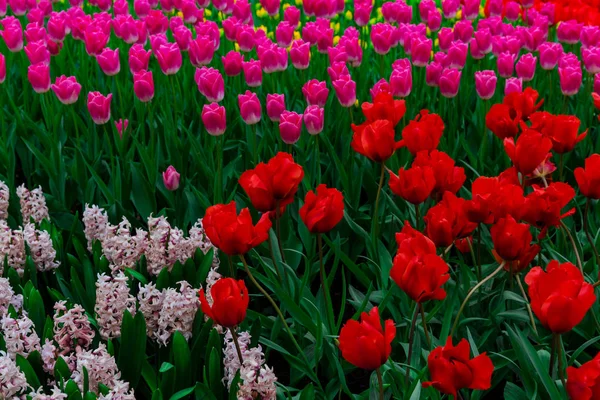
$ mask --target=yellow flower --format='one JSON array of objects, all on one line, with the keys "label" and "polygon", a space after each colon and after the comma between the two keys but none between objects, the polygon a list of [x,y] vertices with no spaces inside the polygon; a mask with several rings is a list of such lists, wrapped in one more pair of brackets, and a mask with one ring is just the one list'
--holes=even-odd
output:
[{"label": "yellow flower", "polygon": [[354,107],[358,107],[359,106],[359,102],[358,99],[357,99],[354,104]]},{"label": "yellow flower", "polygon": [[334,36],[333,41],[334,46],[335,46],[339,43],[340,37],[338,36]]},{"label": "yellow flower", "polygon": [[302,6],[303,2],[302,0],[295,0],[296,7],[297,6]]},{"label": "yellow flower", "polygon": [[221,37],[223,37],[224,33],[224,32],[223,28],[219,28],[220,36]]},{"label": "yellow flower", "polygon": [[426,30],[426,36],[429,37],[431,36],[431,31],[429,27],[427,27]]},{"label": "yellow flower", "polygon": [[176,13],[176,16],[183,18],[183,13],[180,11]]},{"label": "yellow flower", "polygon": [[347,12],[346,10],[345,16],[346,20],[350,21],[353,20],[353,15],[351,11],[349,9]]},{"label": "yellow flower", "polygon": [[205,9],[204,12],[204,16],[207,17],[211,17],[212,15],[212,11],[209,9]]},{"label": "yellow flower", "polygon": [[267,11],[263,8],[261,6],[256,12],[257,17],[259,18],[263,18],[267,16],[268,15]]},{"label": "yellow flower", "polygon": [[300,32],[296,31],[294,31],[294,39],[297,40],[301,38],[301,36]]},{"label": "yellow flower", "polygon": [[485,10],[483,6],[480,6],[479,11],[479,16],[481,17],[485,17]]},{"label": "yellow flower", "polygon": [[268,33],[268,29],[263,25],[259,26],[255,29],[255,31],[259,30],[263,30],[266,33]]},{"label": "yellow flower", "polygon": [[436,38],[434,42],[434,45],[436,48],[439,47],[439,39]]},{"label": "yellow flower", "polygon": [[284,11],[291,6],[290,5],[289,3],[285,3],[282,8],[283,8]]},{"label": "yellow flower", "polygon": [[375,18],[371,18],[373,19],[370,19],[369,24],[372,25],[373,25],[377,22]]},{"label": "yellow flower", "polygon": [[462,19],[462,9],[460,9],[457,11],[456,18],[458,20]]},{"label": "yellow flower", "polygon": [[238,43],[234,43],[236,53],[237,52],[241,51],[240,50],[240,45],[239,47]]},{"label": "yellow flower", "polygon": [[269,39],[273,39],[274,35],[273,36],[273,32],[269,32],[268,31],[267,36]]},{"label": "yellow flower", "polygon": [[279,20],[280,18],[280,14],[278,13],[273,17],[275,20]]},{"label": "yellow flower", "polygon": [[376,12],[377,18],[381,18],[382,16],[382,12],[381,7],[378,7],[376,10]]}]

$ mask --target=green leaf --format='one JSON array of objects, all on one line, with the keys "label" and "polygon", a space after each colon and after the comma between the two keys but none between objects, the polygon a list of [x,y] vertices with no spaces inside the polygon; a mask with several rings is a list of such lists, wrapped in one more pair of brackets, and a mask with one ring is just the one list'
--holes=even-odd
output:
[{"label": "green leaf", "polygon": [[163,400],[163,396],[161,391],[162,390],[158,389],[154,391],[152,395],[152,399],[150,400]]},{"label": "green leaf", "polygon": [[45,321],[46,321],[46,315],[43,300],[38,290],[34,289],[30,293],[28,302],[29,304],[28,315],[34,324],[35,330],[39,337],[43,337]]},{"label": "green leaf", "polygon": [[507,400],[528,400],[529,398],[523,390],[519,387],[511,382],[507,382],[504,389],[504,399]]},{"label": "green leaf", "polygon": [[[172,348],[176,371],[176,388],[180,388],[188,386],[191,382],[191,357],[188,344],[183,335],[179,332],[175,332],[173,336]],[[190,392],[193,391],[193,386]]]},{"label": "green leaf", "polygon": [[122,374],[122,378],[131,384],[131,388],[136,388],[140,378],[142,370],[142,366],[146,356],[146,329],[145,320],[142,313],[138,312],[135,317],[132,317],[128,310],[125,310],[121,328],[121,344],[117,363]]},{"label": "green leaf", "polygon": [[28,384],[34,388],[36,391],[41,385],[40,381],[35,371],[27,359],[25,359],[22,355],[18,354],[16,356],[16,364],[26,377]]},{"label": "green leaf", "polygon": [[140,170],[138,163],[131,162],[130,167],[131,167],[132,185],[135,189],[131,191],[131,200],[143,219],[147,219],[150,214],[156,210],[156,198],[153,189],[154,185],[151,185]]},{"label": "green leaf", "polygon": [[195,386],[189,388],[181,390],[177,392],[170,397],[170,400],[178,400],[183,398],[191,394],[195,390]]},{"label": "green leaf", "polygon": [[422,385],[419,379],[409,399],[410,400],[419,400],[421,397],[421,391]]},{"label": "green leaf", "polygon": [[174,365],[168,362],[163,362],[159,370],[160,373],[164,373],[174,368]]},{"label": "green leaf", "polygon": [[223,375],[222,370],[222,359],[220,355],[220,351],[216,348],[213,347],[211,351],[210,355],[208,359],[208,369],[207,373],[208,377],[208,384],[211,389],[217,398],[223,398],[223,385],[221,380]]}]

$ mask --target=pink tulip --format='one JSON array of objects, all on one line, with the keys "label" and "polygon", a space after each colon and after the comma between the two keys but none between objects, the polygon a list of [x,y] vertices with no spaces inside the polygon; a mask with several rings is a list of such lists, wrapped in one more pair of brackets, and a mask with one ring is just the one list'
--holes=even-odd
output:
[{"label": "pink tulip", "polygon": [[282,21],[284,22],[279,23],[276,29],[275,36],[276,36],[277,44],[281,47],[286,47],[286,48],[290,46],[293,39],[294,31],[296,26],[286,21]]},{"label": "pink tulip", "polygon": [[167,169],[162,175],[163,179],[163,183],[166,189],[170,191],[174,191],[178,189],[180,184],[180,175],[174,167],[171,164]]},{"label": "pink tulip", "polygon": [[529,51],[537,51],[542,43],[543,43],[547,40],[548,32],[547,28],[545,29],[540,28],[535,26],[528,29],[522,29],[522,37],[525,49]]},{"label": "pink tulip", "polygon": [[423,21],[427,19],[428,13],[433,10],[436,9],[437,6],[434,0],[424,0],[420,2],[419,2],[418,6],[420,19]]},{"label": "pink tulip", "polygon": [[251,60],[242,63],[244,74],[245,79],[247,86],[252,87],[259,87],[262,83],[262,70],[260,61],[251,59]]},{"label": "pink tulip", "polygon": [[431,39],[416,37],[411,40],[411,53],[412,61],[415,66],[422,67],[426,66],[430,60],[433,43]]},{"label": "pink tulip", "polygon": [[209,37],[205,36],[201,36],[190,42],[189,51],[189,55],[190,61],[194,66],[198,68],[202,66],[210,64],[212,60],[214,53],[214,49],[212,41]]},{"label": "pink tulip", "polygon": [[182,65],[182,57],[181,52],[179,48],[174,42],[170,44],[164,45],[159,46],[156,52],[156,57],[160,67],[162,71],[165,75],[172,75],[178,72]]},{"label": "pink tulip", "polygon": [[496,89],[497,79],[495,72],[491,70],[484,70],[475,72],[475,81],[476,91],[479,97],[485,100],[492,98],[494,94]]},{"label": "pink tulip", "polygon": [[512,76],[514,71],[515,55],[508,52],[504,52],[498,56],[497,63],[498,72],[500,76],[504,78],[508,78]]},{"label": "pink tulip", "polygon": [[65,37],[67,29],[67,25],[64,17],[57,13],[55,13],[48,19],[47,30],[48,36],[53,40],[58,42],[62,42]]},{"label": "pink tulip", "polygon": [[519,4],[514,1],[508,1],[504,7],[505,13],[505,18],[510,21],[516,21],[520,16],[521,8]]},{"label": "pink tulip", "polygon": [[194,0],[184,0],[181,4],[181,11],[183,15],[183,19],[185,23],[191,24],[195,24],[198,20],[199,10]]},{"label": "pink tulip", "polygon": [[361,27],[368,25],[373,6],[372,4],[368,3],[356,3],[355,1],[355,6],[354,19],[357,25]]},{"label": "pink tulip", "polygon": [[473,20],[476,19],[479,13],[479,8],[481,3],[480,0],[465,0],[463,7],[463,17],[469,20]]},{"label": "pink tulip", "polygon": [[490,30],[486,28],[480,29],[474,32],[474,39],[477,43],[479,49],[482,53],[487,54],[492,51],[492,38]]},{"label": "pink tulip", "polygon": [[50,78],[50,73],[49,66],[43,63],[37,63],[39,64],[30,65],[28,68],[28,79],[33,88],[36,93],[44,93],[50,90],[51,85]]},{"label": "pink tulip", "polygon": [[371,40],[374,49],[377,54],[383,55],[387,54],[390,50],[393,44],[393,38],[394,30],[391,25],[378,23],[371,26]]},{"label": "pink tulip", "polygon": [[88,102],[87,104],[90,115],[94,123],[100,125],[107,123],[110,119],[111,115],[110,104],[111,106],[112,94],[104,96],[99,92],[89,92],[88,95]]},{"label": "pink tulip", "polygon": [[474,29],[472,23],[468,20],[464,19],[457,22],[454,27],[454,33],[455,39],[460,41],[466,44],[469,43],[472,38],[474,33]]},{"label": "pink tulip", "polygon": [[134,73],[133,82],[134,80],[133,89],[135,94],[141,102],[148,102],[152,100],[154,96],[154,84],[152,71],[147,71],[141,70]]},{"label": "pink tulip", "polygon": [[[594,78],[593,91],[598,94],[600,95],[600,74],[596,74]],[[0,84],[1,82],[1,61],[0,63]]]},{"label": "pink tulip", "polygon": [[81,85],[77,81],[75,76],[67,77],[64,75],[56,78],[55,83],[50,86],[61,103],[68,105],[75,103],[78,99],[81,89]]},{"label": "pink tulip", "polygon": [[269,42],[271,44],[267,46],[259,46],[258,50],[258,54],[262,69],[265,73],[269,73],[286,70],[287,66],[287,52],[285,48],[281,48]]},{"label": "pink tulip", "polygon": [[580,39],[581,32],[584,25],[574,20],[569,21],[564,21],[559,24],[556,31],[557,39],[561,42],[569,44],[573,44],[577,43]]},{"label": "pink tulip", "polygon": [[95,25],[91,25],[85,30],[84,37],[86,52],[90,55],[94,56],[99,55],[106,46],[109,39],[109,35],[104,32],[101,28]]},{"label": "pink tulip", "polygon": [[586,48],[595,47],[600,43],[600,28],[597,26],[584,26],[581,31],[580,36],[580,40],[582,48]]},{"label": "pink tulip", "polygon": [[428,14],[426,22],[427,26],[432,32],[436,32],[440,29],[442,21],[442,14],[436,9],[432,9]]},{"label": "pink tulip", "polygon": [[236,76],[240,74],[243,68],[243,57],[240,53],[233,51],[229,51],[226,55],[222,57],[223,68],[227,76]]},{"label": "pink tulip", "polygon": [[526,53],[528,54],[523,55],[516,64],[516,69],[517,77],[521,78],[523,81],[527,82],[532,80],[534,76],[537,62],[537,58],[530,53]]},{"label": "pink tulip", "polygon": [[460,82],[461,75],[461,71],[456,69],[448,68],[443,70],[439,80],[439,86],[442,96],[449,98],[455,97],[458,93]]},{"label": "pink tulip", "polygon": [[439,80],[443,70],[443,66],[438,62],[434,61],[427,65],[426,70],[426,83],[428,86],[437,87],[439,84]]},{"label": "pink tulip", "polygon": [[103,72],[108,76],[113,76],[119,73],[120,67],[119,49],[112,50],[106,47],[96,58],[99,65]]},{"label": "pink tulip", "polygon": [[505,83],[504,95],[506,96],[507,95],[514,92],[521,93],[523,89],[522,83],[522,79],[518,78],[508,78]]},{"label": "pink tulip", "polygon": [[224,11],[227,7],[228,9],[228,1],[226,0],[212,0],[213,6],[219,10],[220,11]]},{"label": "pink tulip", "polygon": [[0,54],[0,84],[1,84],[5,81],[6,77],[6,61],[5,57],[1,52]]},{"label": "pink tulip", "polygon": [[115,122],[115,126],[120,137],[122,138],[123,132],[127,130],[129,122],[127,119],[120,119],[116,121]]},{"label": "pink tulip", "polygon": [[559,43],[547,42],[540,45],[539,50],[539,55],[540,63],[541,67],[545,70],[551,70],[555,68],[558,63],[558,61],[563,53],[563,47]]},{"label": "pink tulip", "polygon": [[0,36],[2,36],[9,51],[14,52],[20,52],[23,48],[23,33],[22,28],[19,21],[11,17],[6,17],[2,22],[4,29],[3,31],[0,31]]},{"label": "pink tulip", "polygon": [[224,97],[225,90],[223,78],[219,71],[213,68],[202,67],[196,70],[195,79],[200,93],[204,95],[209,102],[220,102]]},{"label": "pink tulip", "polygon": [[127,1],[125,0],[115,0],[113,6],[114,15],[116,16],[127,15],[129,14],[129,5]]},{"label": "pink tulip", "polygon": [[[363,50],[359,43],[358,37],[352,37],[342,36],[338,45],[343,46],[348,57],[348,61],[353,67],[357,67],[361,65],[363,53]],[[346,33],[348,33],[351,28],[347,28]]]},{"label": "pink tulip", "polygon": [[32,65],[34,64],[41,63],[48,65],[50,64],[50,53],[45,42],[41,41],[29,42],[23,49]]},{"label": "pink tulip", "polygon": [[285,110],[285,94],[267,94],[266,104],[267,114],[271,121],[279,121],[281,113]]},{"label": "pink tulip", "polygon": [[310,44],[305,42],[301,38],[292,42],[290,53],[292,64],[296,69],[301,70],[307,69],[309,65],[310,61]]},{"label": "pink tulip", "polygon": [[332,81],[332,85],[333,85],[336,96],[341,106],[347,108],[351,107],[355,104],[356,100],[356,82],[351,79],[349,75],[342,75],[339,79]]},{"label": "pink tulip", "polygon": [[216,52],[220,46],[220,35],[219,26],[213,21],[205,21],[203,22],[199,22],[195,25],[196,35],[199,36],[207,36],[213,39],[213,46]]},{"label": "pink tulip", "polygon": [[294,6],[291,6],[284,10],[284,21],[285,21],[289,22],[292,26],[297,27],[300,21],[300,18],[301,14],[299,9]]},{"label": "pink tulip", "polygon": [[503,1],[501,0],[489,0],[487,4],[489,8],[489,12],[490,16],[499,16],[502,14],[503,6]]},{"label": "pink tulip", "polygon": [[403,98],[408,96],[411,92],[412,86],[412,72],[410,67],[406,68],[397,68],[392,71],[389,82],[392,93],[394,96]]},{"label": "pink tulip", "polygon": [[582,49],[582,57],[585,68],[588,73],[594,75],[600,73],[600,47],[592,47],[590,48],[586,48]]},{"label": "pink tulip", "polygon": [[281,0],[260,0],[260,3],[270,16],[273,16],[279,13],[279,11]]},{"label": "pink tulip", "polygon": [[238,104],[240,109],[240,113],[242,118],[247,125],[252,125],[257,123],[261,120],[262,112],[261,105],[259,100],[256,94],[251,92],[247,90],[244,94],[238,95]]},{"label": "pink tulip", "polygon": [[145,18],[146,26],[150,35],[163,34],[167,31],[169,22],[167,17],[163,13],[161,10],[151,10]]},{"label": "pink tulip", "polygon": [[140,71],[144,71],[148,69],[149,61],[151,55],[151,51],[146,51],[141,44],[135,44],[130,48],[129,53],[129,64],[131,73],[134,74]]},{"label": "pink tulip", "polygon": [[325,106],[329,92],[329,90],[326,85],[326,82],[314,79],[305,83],[302,88],[302,92],[304,95],[308,105],[317,105],[321,107]]},{"label": "pink tulip", "polygon": [[238,28],[236,35],[236,40],[242,52],[251,52],[255,45],[255,32],[253,28],[247,25],[243,25]]},{"label": "pink tulip", "polygon": [[391,93],[391,89],[389,83],[383,78],[376,82],[370,90],[370,94],[372,99],[375,99],[378,94],[383,92],[392,94]]},{"label": "pink tulip", "polygon": [[461,69],[465,66],[468,50],[468,45],[462,42],[458,41],[453,41],[449,48],[447,53],[449,66],[451,68]]},{"label": "pink tulip", "polygon": [[39,41],[44,42],[48,42],[48,37],[45,27],[35,24],[28,24],[25,30],[25,38],[28,43]]},{"label": "pink tulip", "polygon": [[443,0],[442,3],[442,8],[444,15],[445,19],[451,19],[455,17],[460,7],[460,1],[458,0]]},{"label": "pink tulip", "polygon": [[454,34],[451,28],[442,28],[438,33],[438,41],[439,49],[442,51],[448,51],[452,42],[454,41]]},{"label": "pink tulip", "polygon": [[246,0],[237,0],[233,7],[233,16],[239,20],[242,24],[247,24],[251,21],[252,17],[252,13],[250,3]]},{"label": "pink tulip", "polygon": [[210,104],[205,104],[202,110],[201,117],[204,125],[208,133],[213,136],[217,136],[221,135],[225,132],[226,128],[226,108],[215,103]]},{"label": "pink tulip", "polygon": [[8,3],[12,11],[15,16],[24,16],[27,10],[27,4],[25,0],[8,0]]},{"label": "pink tulip", "polygon": [[183,25],[175,27],[172,31],[175,41],[177,45],[181,51],[188,51],[192,40],[192,33],[190,29]]},{"label": "pink tulip", "polygon": [[318,106],[313,105],[307,107],[303,115],[303,120],[309,134],[314,135],[321,133],[324,127],[324,109]]},{"label": "pink tulip", "polygon": [[558,70],[561,90],[564,95],[568,96],[572,96],[578,93],[582,83],[582,72],[580,66],[566,66],[568,67],[559,68]]},{"label": "pink tulip", "polygon": [[283,111],[281,115],[279,124],[280,136],[284,143],[289,144],[295,144],[299,139],[301,134],[302,128],[302,121],[303,115],[295,112],[287,111]]}]

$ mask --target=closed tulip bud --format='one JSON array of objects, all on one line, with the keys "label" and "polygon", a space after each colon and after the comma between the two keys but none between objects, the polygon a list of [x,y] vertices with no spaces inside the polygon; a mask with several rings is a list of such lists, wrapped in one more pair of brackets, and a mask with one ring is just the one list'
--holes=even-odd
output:
[{"label": "closed tulip bud", "polygon": [[134,83],[133,88],[135,94],[141,102],[148,102],[152,100],[154,96],[155,91],[152,71],[139,71],[134,74]]},{"label": "closed tulip bud", "polygon": [[568,67],[560,68],[560,66],[558,70],[561,90],[564,95],[568,96],[572,96],[578,93],[582,83],[582,72],[580,66],[566,66]]},{"label": "closed tulip bud", "polygon": [[504,78],[508,78],[512,76],[514,71],[514,67],[515,61],[516,56],[508,52],[503,52],[498,56],[497,61],[497,66],[499,75]]},{"label": "closed tulip bud", "polygon": [[511,94],[512,93],[521,93],[523,90],[523,80],[520,78],[508,78],[505,82],[504,96]]},{"label": "closed tulip bud", "polygon": [[94,123],[100,125],[107,123],[110,119],[111,115],[111,111],[110,106],[111,106],[112,94],[105,96],[98,92],[89,92],[88,95],[88,104],[87,104],[90,115]]},{"label": "closed tulip bud", "polygon": [[243,57],[240,53],[233,51],[229,51],[226,55],[222,57],[223,68],[227,76],[236,76],[240,74],[243,68]]},{"label": "closed tulip bud", "polygon": [[497,78],[493,70],[486,70],[484,71],[479,71],[475,72],[475,83],[476,91],[480,98],[487,100],[493,97],[496,88]]},{"label": "closed tulip bud", "polygon": [[454,34],[452,29],[446,27],[439,30],[438,35],[438,41],[439,49],[444,52],[448,51],[454,39]]},{"label": "closed tulip bud", "polygon": [[149,65],[149,60],[151,55],[151,51],[146,51],[141,44],[134,44],[129,51],[129,65],[131,73],[134,74],[137,72],[147,70]]},{"label": "closed tulip bud", "polygon": [[390,86],[392,93],[395,97],[399,97],[403,98],[408,96],[411,92],[412,86],[412,71],[410,67],[406,68],[394,69],[390,77]]},{"label": "closed tulip bud", "polygon": [[300,19],[301,14],[299,9],[294,6],[290,6],[284,10],[284,21],[286,21],[290,23],[290,24],[295,27],[299,25]]},{"label": "closed tulip bud", "polygon": [[81,89],[81,85],[77,81],[75,76],[67,77],[64,74],[56,79],[55,83],[50,86],[61,103],[67,105],[75,103],[78,99]]},{"label": "closed tulip bud", "polygon": [[50,73],[49,66],[40,62],[39,64],[30,65],[28,68],[28,79],[33,88],[36,93],[44,93],[50,90],[51,85],[50,78]]},{"label": "closed tulip bud", "polygon": [[541,44],[538,50],[539,54],[540,66],[545,70],[551,70],[555,68],[558,62],[564,51],[562,46],[559,43],[548,42]]},{"label": "closed tulip bud", "polygon": [[436,32],[440,29],[442,21],[442,15],[437,9],[433,9],[428,13],[426,22],[427,26],[432,32]]},{"label": "closed tulip bud", "polygon": [[236,41],[239,46],[241,51],[246,52],[250,52],[255,46],[255,33],[253,28],[245,25],[241,25],[237,30],[236,37]]},{"label": "closed tulip bud", "polygon": [[183,25],[175,27],[172,31],[175,41],[180,50],[185,52],[189,50],[192,40],[192,33],[190,29]]},{"label": "closed tulip bud", "polygon": [[326,185],[322,184],[317,187],[316,192],[310,191],[306,194],[304,204],[299,210],[300,217],[310,232],[320,234],[329,232],[342,220],[344,212],[344,207],[343,196],[341,192],[334,188],[327,188]]},{"label": "closed tulip bud", "polygon": [[312,135],[316,135],[322,132],[324,125],[324,109],[316,105],[312,105],[307,107],[303,115],[304,123],[307,129],[308,133]]},{"label": "closed tulip bud", "polygon": [[527,82],[532,80],[534,76],[537,62],[537,58],[530,53],[526,53],[528,54],[523,55],[516,64],[516,68],[517,76],[524,81]]},{"label": "closed tulip bud", "polygon": [[122,139],[123,132],[127,130],[129,122],[127,119],[120,119],[116,121],[115,122],[115,128],[116,128],[119,135]]},{"label": "closed tulip bud", "polygon": [[[250,4],[247,0],[237,0],[233,6],[233,16],[239,20],[242,24],[247,24],[251,21],[252,17],[252,12]],[[210,2],[207,0],[203,0],[208,4]]]},{"label": "closed tulip bud", "polygon": [[8,3],[12,11],[15,16],[22,16],[26,14],[27,10],[27,2],[24,0],[8,0]]},{"label": "closed tulip bud", "polygon": [[434,87],[439,86],[439,80],[443,70],[443,66],[439,63],[434,61],[427,65],[426,70],[426,85]]},{"label": "closed tulip bud", "polygon": [[36,41],[28,43],[24,48],[24,50],[29,60],[31,65],[41,63],[48,65],[50,64],[50,53],[45,42],[43,41]]},{"label": "closed tulip bud", "polygon": [[225,132],[226,128],[226,108],[215,103],[210,104],[204,104],[201,115],[202,121],[208,133],[213,136],[217,136],[221,135]]},{"label": "closed tulip bud", "polygon": [[163,179],[163,183],[166,189],[170,191],[174,191],[178,189],[180,184],[180,175],[174,167],[171,164],[162,174]]},{"label": "closed tulip bud", "polygon": [[411,40],[411,55],[412,61],[415,66],[423,67],[427,65],[430,59],[433,43],[431,39],[422,38],[417,36]]},{"label": "closed tulip bud", "polygon": [[290,55],[292,64],[296,69],[301,70],[307,69],[309,65],[310,61],[310,43],[305,42],[301,39],[293,41],[290,50]]},{"label": "closed tulip bud", "polygon": [[529,287],[528,289],[532,310],[544,327],[554,333],[562,334],[571,330],[582,321],[586,313],[596,301],[596,297],[593,286],[585,281],[583,276],[579,269],[569,262],[561,264],[555,260],[551,260],[544,272],[540,266],[531,269],[525,277],[525,281]]},{"label": "closed tulip bud", "polygon": [[271,121],[280,121],[280,117],[283,111],[285,111],[286,106],[285,105],[285,94],[267,94],[266,104],[267,114]]},{"label": "closed tulip bud", "polygon": [[288,47],[291,45],[294,35],[294,30],[297,25],[293,25],[288,22],[284,21],[279,23],[276,29],[276,36],[277,44],[281,47]]},{"label": "closed tulip bud", "polygon": [[372,44],[374,49],[377,54],[382,55],[387,54],[390,50],[394,42],[394,29],[391,25],[387,24],[377,23],[372,26],[370,34]]},{"label": "closed tulip bud", "polygon": [[386,320],[383,326],[381,322],[377,307],[373,307],[369,313],[363,312],[361,315],[361,322],[354,320],[348,320],[341,329],[339,337],[339,345],[342,357],[350,363],[357,367],[368,370],[374,370],[386,363],[391,353],[391,343],[395,337],[396,333],[396,328],[393,320]]},{"label": "closed tulip bud", "polygon": [[329,90],[326,85],[326,82],[314,79],[305,83],[302,88],[302,92],[304,95],[308,105],[317,105],[321,107],[325,106],[329,92]]},{"label": "closed tulip bud", "polygon": [[[11,23],[3,22],[4,31],[0,31],[0,35],[3,39],[9,51],[14,52],[20,52],[23,48],[23,32],[20,24],[18,20],[15,22],[9,22]],[[4,19],[5,22],[7,19]]]},{"label": "closed tulip bud", "polygon": [[244,94],[238,95],[238,104],[240,109],[240,113],[242,118],[246,124],[251,125],[258,123],[261,119],[262,114],[262,110],[260,102],[256,94],[251,92],[247,90]]},{"label": "closed tulip bud", "polygon": [[129,5],[127,1],[125,0],[116,0],[113,5],[113,9],[115,16],[125,15],[129,15]]},{"label": "closed tulip bud", "polygon": [[174,43],[170,44],[160,45],[156,51],[156,57],[160,67],[162,71],[165,75],[172,75],[177,73],[181,67],[182,63],[182,57],[181,52],[177,44]]},{"label": "closed tulip bud", "polygon": [[280,136],[284,143],[289,144],[295,144],[299,139],[301,134],[302,128],[302,115],[295,112],[287,111],[283,111],[280,116],[279,126]]},{"label": "closed tulip bud", "polygon": [[120,66],[119,49],[112,50],[106,47],[96,58],[99,65],[102,70],[106,75],[111,76],[118,74],[120,70]]},{"label": "closed tulip bud", "polygon": [[237,281],[232,278],[221,278],[211,286],[210,293],[211,303],[207,300],[204,289],[200,290],[199,295],[201,306],[203,313],[219,325],[226,328],[232,328],[243,322],[245,318],[249,302],[249,296],[247,288],[242,280]]},{"label": "closed tulip bud", "polygon": [[451,68],[462,69],[465,65],[468,52],[468,44],[458,41],[453,41],[448,50],[447,57],[448,66]]},{"label": "closed tulip bud", "polygon": [[102,30],[101,28],[95,25],[90,25],[85,29],[84,34],[84,38],[86,51],[89,55],[93,56],[97,56],[103,51],[107,44],[109,39],[109,35]]},{"label": "closed tulip bud", "polygon": [[449,98],[455,97],[458,93],[459,87],[460,85],[461,71],[456,69],[447,68],[443,70],[439,80],[439,86],[442,96]]},{"label": "closed tulip bud", "polygon": [[212,60],[214,53],[214,49],[212,40],[206,36],[201,36],[190,42],[189,51],[189,55],[190,61],[194,66],[198,68],[202,66],[210,64]]},{"label": "closed tulip bud", "polygon": [[241,255],[245,254],[253,248],[268,240],[268,232],[272,226],[270,218],[268,213],[264,213],[261,217],[258,223],[254,225],[248,208],[242,209],[238,216],[236,209],[236,205],[233,201],[228,204],[218,204],[208,208],[202,222],[205,231],[212,244],[228,255]]},{"label": "closed tulip bud", "polygon": [[256,60],[251,60],[242,63],[243,67],[244,75],[246,83],[249,87],[259,87],[262,83],[262,70],[260,61]]},{"label": "closed tulip bud", "polygon": [[[40,26],[36,24],[28,24],[25,30],[25,38],[28,43],[39,41],[44,42],[48,42],[48,36],[46,30],[43,26]],[[2,34],[0,31],[0,35]]]},{"label": "closed tulip bud", "polygon": [[350,79],[349,75],[344,78],[336,80],[332,82],[336,96],[341,106],[347,108],[354,106],[356,99],[356,82]]},{"label": "closed tulip bud", "polygon": [[196,71],[195,78],[199,91],[211,102],[219,102],[223,100],[225,91],[223,78],[219,71],[213,68],[202,67]]}]

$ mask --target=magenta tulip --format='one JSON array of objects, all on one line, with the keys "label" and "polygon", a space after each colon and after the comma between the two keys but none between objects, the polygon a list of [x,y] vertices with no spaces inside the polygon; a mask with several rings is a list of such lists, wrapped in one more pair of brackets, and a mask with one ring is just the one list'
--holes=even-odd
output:
[{"label": "magenta tulip", "polygon": [[162,175],[165,188],[170,191],[174,191],[178,189],[180,184],[180,175],[174,167],[171,164],[167,169]]},{"label": "magenta tulip", "polygon": [[286,106],[285,105],[285,94],[267,94],[266,105],[267,115],[271,121],[279,121],[281,113],[285,110]]},{"label": "magenta tulip", "polygon": [[287,144],[292,144],[296,143],[299,139],[301,134],[302,126],[302,115],[295,112],[288,111],[284,111],[281,115],[279,125],[280,135],[283,142]]},{"label": "magenta tulip", "polygon": [[246,124],[251,125],[258,123],[261,119],[262,113],[262,108],[259,100],[256,94],[251,92],[247,90],[244,94],[238,95],[238,104],[240,109],[240,113],[242,118]]},{"label": "magenta tulip", "polygon": [[497,79],[495,72],[491,70],[484,70],[475,72],[475,83],[476,91],[479,97],[485,100],[492,98],[494,94],[496,89]]},{"label": "magenta tulip", "polygon": [[226,128],[226,108],[215,103],[210,104],[205,104],[202,110],[201,117],[204,125],[208,133],[213,136],[217,136],[221,135],[225,132]]},{"label": "magenta tulip", "polygon": [[94,123],[100,125],[104,124],[110,120],[111,115],[111,111],[110,106],[111,106],[112,94],[108,94],[108,96],[104,96],[98,92],[89,92],[88,95],[88,102],[87,104],[90,115]]},{"label": "magenta tulip", "polygon": [[43,63],[37,63],[39,64],[30,65],[28,68],[28,79],[33,88],[36,93],[44,93],[50,90],[51,84],[50,77],[50,73],[49,66]]},{"label": "magenta tulip", "polygon": [[306,127],[309,134],[314,135],[321,133],[324,127],[324,109],[320,107],[315,105],[311,105],[306,108],[303,116],[304,124]]},{"label": "magenta tulip", "polygon": [[68,105],[75,103],[78,99],[81,89],[81,85],[77,81],[75,76],[65,77],[67,76],[63,75],[56,78],[55,83],[51,85],[51,88],[61,103]]},{"label": "magenta tulip", "polygon": [[139,71],[134,74],[133,82],[134,81],[133,89],[136,96],[142,102],[148,102],[152,100],[154,96],[155,91],[152,71]]}]

